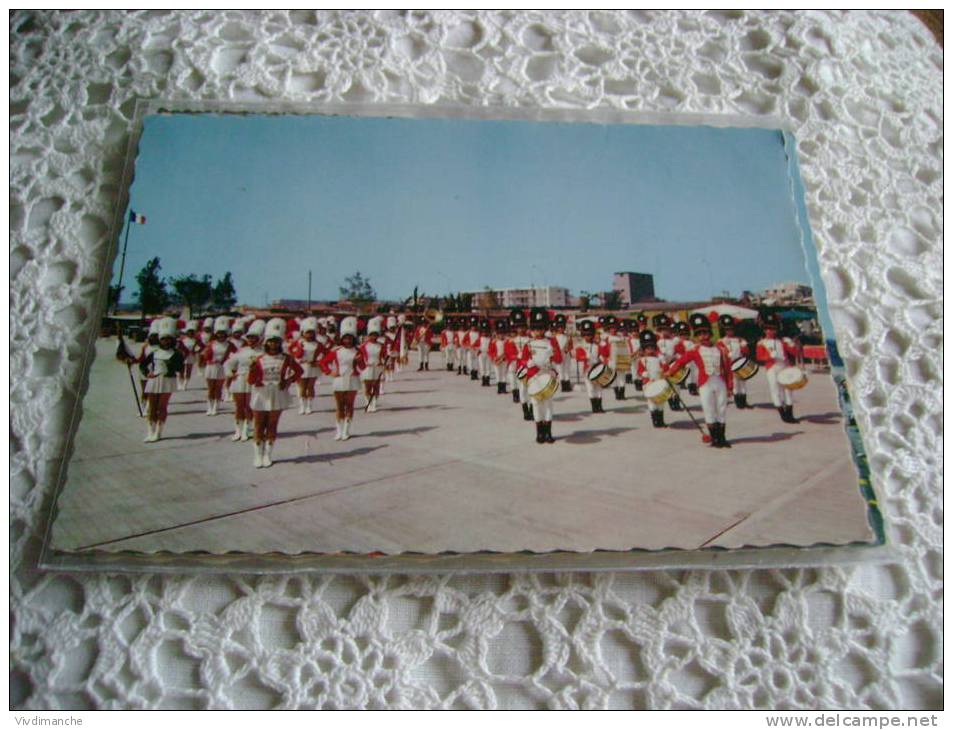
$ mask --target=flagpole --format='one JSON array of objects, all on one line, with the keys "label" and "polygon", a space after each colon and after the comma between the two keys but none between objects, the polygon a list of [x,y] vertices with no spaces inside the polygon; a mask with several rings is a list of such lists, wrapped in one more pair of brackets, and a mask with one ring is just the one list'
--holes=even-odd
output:
[{"label": "flagpole", "polygon": [[312,273],[311,269],[308,272],[308,298],[307,307],[308,317],[311,313],[311,295]]},{"label": "flagpole", "polygon": [[126,217],[126,229],[121,259],[121,263],[115,301],[113,310],[114,314],[118,310],[118,306],[121,293],[121,285],[123,277],[126,252],[131,224],[131,210],[129,215]]}]

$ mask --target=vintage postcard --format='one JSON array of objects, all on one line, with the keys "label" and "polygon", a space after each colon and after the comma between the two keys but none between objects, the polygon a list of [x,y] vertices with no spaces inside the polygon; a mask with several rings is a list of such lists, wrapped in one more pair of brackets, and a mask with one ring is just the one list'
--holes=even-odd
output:
[{"label": "vintage postcard", "polygon": [[793,138],[783,130],[731,126],[321,114],[166,113],[145,115],[89,380],[50,533],[49,549],[56,555],[398,555],[579,553],[878,544],[883,540],[803,207]]}]

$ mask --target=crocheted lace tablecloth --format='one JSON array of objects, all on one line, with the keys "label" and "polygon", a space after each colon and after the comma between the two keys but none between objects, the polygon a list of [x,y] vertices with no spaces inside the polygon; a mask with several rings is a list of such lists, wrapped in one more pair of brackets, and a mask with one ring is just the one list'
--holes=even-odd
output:
[{"label": "crocheted lace tablecloth", "polygon": [[[942,51],[915,18],[903,12],[445,12],[15,12],[11,17],[11,611],[11,704],[17,708],[514,707],[604,708],[938,708],[942,701],[941,303]],[[222,100],[347,101],[770,115],[787,119],[797,136],[810,217],[878,493],[900,563],[822,569],[420,577],[201,577],[44,574],[33,569],[80,379],[82,335],[97,317],[94,300],[106,253],[135,102],[138,97]]]}]

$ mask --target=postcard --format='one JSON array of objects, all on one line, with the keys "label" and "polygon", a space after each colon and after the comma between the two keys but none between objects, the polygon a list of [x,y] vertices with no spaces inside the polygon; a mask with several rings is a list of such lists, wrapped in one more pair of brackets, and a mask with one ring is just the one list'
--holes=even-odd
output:
[{"label": "postcard", "polygon": [[48,540],[50,554],[74,556],[336,556],[606,554],[875,545],[884,540],[816,261],[790,132],[748,126],[472,118],[461,116],[338,113],[153,113],[144,116],[99,329],[91,347],[89,377]]}]

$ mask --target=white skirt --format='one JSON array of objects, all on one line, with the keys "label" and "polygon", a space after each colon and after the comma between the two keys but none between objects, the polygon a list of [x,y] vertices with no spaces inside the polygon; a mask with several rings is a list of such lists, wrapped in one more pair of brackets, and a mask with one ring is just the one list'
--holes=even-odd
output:
[{"label": "white skirt", "polygon": [[377,380],[381,373],[381,369],[377,366],[369,366],[360,374],[360,380],[364,382],[373,381]]},{"label": "white skirt", "polygon": [[310,364],[300,363],[302,369],[302,373],[301,378],[317,378],[321,372],[320,368]]},{"label": "white skirt", "polygon": [[171,393],[176,390],[176,378],[173,376],[155,376],[157,377],[147,379],[145,389],[145,394],[152,394]]},{"label": "white skirt", "polygon": [[221,380],[225,379],[225,372],[223,364],[207,364],[205,367],[204,376],[206,380]]},{"label": "white skirt", "polygon": [[332,390],[336,392],[357,391],[359,387],[359,382],[358,378],[352,375],[336,376],[333,381]]},{"label": "white skirt", "polygon": [[277,384],[268,384],[263,386],[256,386],[251,389],[252,395],[250,401],[250,406],[253,411],[278,411],[283,410],[289,407],[291,403],[291,399],[287,390],[280,390]]},{"label": "white skirt", "polygon": [[252,393],[252,387],[247,380],[247,373],[239,373],[228,389],[229,393],[233,394],[238,393]]}]

